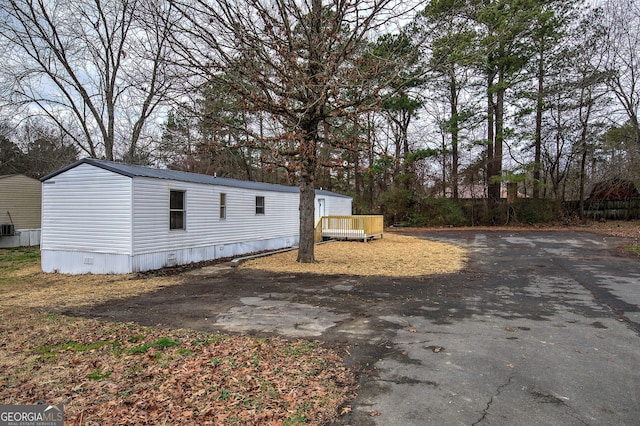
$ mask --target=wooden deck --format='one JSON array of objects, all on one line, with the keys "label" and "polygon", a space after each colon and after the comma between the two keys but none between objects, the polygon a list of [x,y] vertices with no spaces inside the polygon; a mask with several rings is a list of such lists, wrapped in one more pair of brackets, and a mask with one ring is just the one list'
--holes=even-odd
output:
[{"label": "wooden deck", "polygon": [[353,215],[351,216],[325,216],[321,217],[316,226],[315,233],[315,241],[318,242],[329,239],[344,240],[354,240],[367,241],[374,238],[382,238],[384,228],[382,215]]}]

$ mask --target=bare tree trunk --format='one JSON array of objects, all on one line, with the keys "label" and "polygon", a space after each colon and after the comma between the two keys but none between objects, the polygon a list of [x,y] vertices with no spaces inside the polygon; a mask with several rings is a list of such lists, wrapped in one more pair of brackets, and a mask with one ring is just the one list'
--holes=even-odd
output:
[{"label": "bare tree trunk", "polygon": [[451,178],[452,197],[456,200],[459,198],[458,187],[458,180],[459,156],[458,152],[459,136],[458,101],[458,91],[454,71],[452,71],[450,82],[450,108],[451,118],[450,122],[452,151]]},{"label": "bare tree trunk", "polygon": [[503,86],[504,82],[504,75],[501,69],[498,74],[498,89],[496,93],[495,118],[495,138],[493,162],[493,173],[494,181],[490,183],[490,194],[489,198],[499,202],[501,196],[501,189],[502,163],[503,152],[504,130],[504,112],[505,90]]},{"label": "bare tree trunk", "polygon": [[533,191],[532,195],[534,199],[540,198],[541,174],[541,156],[542,134],[543,97],[544,85],[544,61],[543,57],[544,51],[544,47],[542,40],[541,43],[538,61],[538,85],[536,101],[535,137],[533,175]]},{"label": "bare tree trunk", "polygon": [[[375,160],[374,139],[372,136],[373,134],[373,121],[371,118],[372,112],[367,115],[367,148],[368,162],[370,169],[373,165]],[[368,185],[368,201],[369,211],[374,211],[374,204],[375,194],[374,196],[375,186],[374,177],[372,173],[370,173]]]},{"label": "bare tree trunk", "polygon": [[442,167],[441,165],[442,173],[442,196],[446,198],[447,194],[446,189],[447,189],[446,180],[446,169],[447,171],[446,162],[447,158],[446,153],[446,132],[444,126],[441,126],[441,140],[442,162]]},{"label": "bare tree trunk", "polygon": [[[580,111],[581,136],[580,137],[581,159],[580,164],[579,187],[579,219],[584,220],[585,196],[586,174],[586,166],[588,150],[588,142],[587,138],[588,134],[588,129],[592,105],[591,98],[589,98],[585,113],[583,114],[582,108]],[[580,98],[584,100],[584,94],[585,90],[583,88],[583,93]]]},{"label": "bare tree trunk", "polygon": [[[494,169],[494,137],[495,139],[494,130],[494,117],[495,105],[492,92],[494,75],[493,72],[489,72],[487,79],[487,146],[486,150],[487,154],[486,170],[487,186],[490,189],[491,187],[491,180],[495,174]],[[491,191],[489,190],[488,194],[490,199]]]},{"label": "bare tree trunk", "polygon": [[[322,105],[315,104],[310,107],[308,120],[302,123],[302,139],[300,144],[302,163],[300,185],[300,239],[297,261],[303,263],[313,263],[315,259],[314,255],[315,235],[314,231],[315,187],[315,176],[317,165],[317,142],[319,138],[319,125],[322,121],[323,117]],[[307,67],[307,78],[310,83],[309,89],[312,93],[312,99],[318,99],[323,95],[316,90],[323,85],[317,80],[322,69],[321,64],[322,60],[317,49],[312,48],[313,44],[320,45],[322,37],[322,0],[312,0],[310,32],[309,61]]]}]

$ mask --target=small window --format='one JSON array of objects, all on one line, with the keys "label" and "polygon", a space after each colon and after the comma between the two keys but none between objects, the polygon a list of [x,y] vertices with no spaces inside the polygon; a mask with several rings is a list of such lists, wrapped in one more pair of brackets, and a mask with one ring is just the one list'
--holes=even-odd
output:
[{"label": "small window", "polygon": [[265,198],[262,196],[256,196],[256,214],[265,214]]},{"label": "small window", "polygon": [[186,215],[184,199],[185,201],[185,191],[176,191],[170,190],[170,229],[185,229],[185,213]]},{"label": "small window", "polygon": [[219,215],[220,219],[225,219],[226,217],[226,195],[225,193],[221,193],[220,196],[220,210]]}]

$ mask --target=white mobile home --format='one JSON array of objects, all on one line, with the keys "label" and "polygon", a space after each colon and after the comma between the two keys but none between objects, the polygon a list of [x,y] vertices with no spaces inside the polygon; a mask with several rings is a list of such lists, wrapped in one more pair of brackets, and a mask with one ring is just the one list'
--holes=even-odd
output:
[{"label": "white mobile home", "polygon": [[[299,189],[295,187],[237,180],[177,171],[156,169],[91,159],[83,159],[42,178],[42,228],[41,251],[43,271],[77,274],[130,273],[189,263],[293,246],[299,243]],[[351,215],[352,198],[320,189],[316,194],[316,215]]]}]

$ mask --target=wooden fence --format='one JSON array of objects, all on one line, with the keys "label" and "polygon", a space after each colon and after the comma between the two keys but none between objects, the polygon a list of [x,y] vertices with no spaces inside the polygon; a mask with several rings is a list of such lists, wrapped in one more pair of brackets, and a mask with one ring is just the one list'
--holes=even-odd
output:
[{"label": "wooden fence", "polygon": [[351,216],[322,216],[316,225],[315,232],[315,241],[319,242],[325,239],[360,240],[364,241],[378,237],[382,239],[384,228],[383,215],[353,215]]}]

